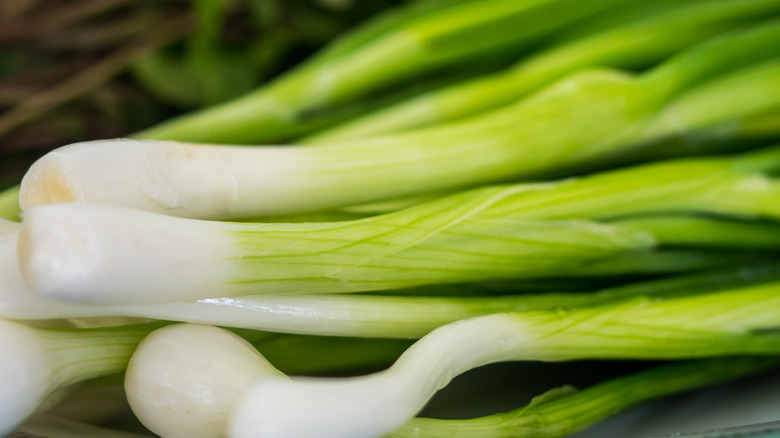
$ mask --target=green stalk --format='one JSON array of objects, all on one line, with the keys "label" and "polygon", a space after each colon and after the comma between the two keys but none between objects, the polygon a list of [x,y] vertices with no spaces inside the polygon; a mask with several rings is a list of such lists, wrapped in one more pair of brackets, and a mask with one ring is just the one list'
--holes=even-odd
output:
[{"label": "green stalk", "polygon": [[427,418],[414,418],[386,436],[394,438],[508,438],[526,437],[545,438],[562,437],[581,430],[596,422],[618,413],[644,401],[734,380],[777,366],[778,360],[774,358],[730,358],[692,361],[656,367],[623,377],[615,378],[580,391],[567,387],[557,388],[535,398],[528,405],[508,412],[468,420],[443,420]]},{"label": "green stalk", "polygon": [[604,0],[588,2],[569,0],[536,0],[520,2],[509,0],[471,0],[448,5],[436,2],[431,12],[402,14],[381,23],[375,24],[309,65],[294,71],[266,86],[237,100],[173,120],[139,133],[139,138],[201,142],[218,142],[243,144],[277,142],[308,131],[317,126],[317,121],[305,121],[306,114],[315,110],[321,114],[326,107],[343,105],[428,71],[468,63],[501,51],[517,50],[577,19],[624,0]]},{"label": "green stalk", "polygon": [[422,2],[416,2],[400,7],[386,11],[335,40],[318,52],[313,55],[297,68],[296,71],[316,68],[325,63],[346,57],[380,39],[385,35],[414,21],[429,19],[439,12],[455,6],[474,1],[472,0],[431,0]]},{"label": "green stalk", "polygon": [[769,136],[777,137],[780,132],[780,111],[771,111],[745,121],[742,124],[738,129],[742,130],[748,136],[756,137]]},{"label": "green stalk", "polygon": [[619,220],[612,223],[618,223],[622,226],[627,226],[650,232],[663,245],[700,247],[727,247],[734,248],[775,250],[780,248],[780,235],[777,224],[726,220],[687,216],[650,216],[646,217],[635,217]]},{"label": "green stalk", "polygon": [[263,294],[356,292],[489,279],[554,277],[577,272],[583,266],[632,252],[643,252],[657,247],[659,243],[650,231],[593,221],[631,215],[676,212],[774,218],[780,217],[780,184],[772,176],[780,166],[780,147],[732,157],[684,159],[613,171],[563,182],[487,187],[457,194],[394,213],[347,222],[282,224],[199,221],[98,204],[78,203],[54,204],[28,209],[19,239],[19,264],[28,285],[40,295],[57,300],[106,304],[187,301],[203,298]]},{"label": "green stalk", "polygon": [[123,326],[114,328],[64,330],[52,330],[42,331],[53,348],[51,353],[58,365],[53,370],[55,387],[67,386],[88,379],[123,371],[130,356],[141,339],[152,330],[159,328],[162,324],[155,323],[137,327]]},{"label": "green stalk", "polygon": [[490,205],[491,217],[514,213],[528,219],[609,218],[657,212],[704,212],[747,217],[776,217],[779,211],[774,205],[773,199],[780,188],[773,176],[780,165],[780,148],[773,147],[742,154],[713,157],[687,158],[620,169],[555,183],[506,185],[504,198]]},{"label": "green stalk", "polygon": [[649,138],[661,139],[676,136],[685,136],[697,129],[709,126],[716,126],[726,120],[730,119],[729,115],[736,113],[752,115],[748,117],[731,119],[731,129],[721,130],[721,136],[734,137],[734,131],[746,130],[749,135],[755,128],[739,126],[743,123],[756,118],[752,123],[761,123],[761,116],[775,114],[780,108],[780,104],[774,99],[766,96],[780,92],[780,83],[777,79],[780,68],[780,57],[764,62],[758,63],[751,67],[706,83],[687,93],[663,110],[649,128],[652,133]]},{"label": "green stalk", "polygon": [[[389,107],[316,134],[305,142],[311,143],[328,143],[404,131],[465,118],[511,104],[572,72],[585,67],[606,66],[625,68],[650,65],[687,47],[724,32],[744,26],[747,20],[764,18],[778,11],[780,3],[773,0],[716,0],[683,5],[673,4],[658,10],[651,10],[649,17],[641,14],[624,24],[611,27],[596,27],[584,35],[579,35],[521,61],[517,65],[502,72],[447,87]],[[627,9],[635,15],[642,10],[632,3]]]},{"label": "green stalk", "polygon": [[19,192],[20,188],[18,185],[4,190],[0,193],[0,218],[15,221],[20,221],[21,210],[19,206]]},{"label": "green stalk", "polygon": [[[288,297],[244,297],[233,300],[219,300],[224,314],[230,316],[225,308],[232,310],[233,318],[231,325],[283,331],[324,335],[416,339],[440,326],[467,318],[501,312],[564,309],[596,306],[638,297],[649,297],[659,300],[706,294],[726,290],[765,284],[779,284],[777,265],[742,266],[737,269],[729,267],[716,272],[711,271],[667,279],[639,282],[605,289],[595,292],[556,292],[488,297],[408,297],[363,295],[355,296]],[[275,352],[262,350],[271,362],[284,369],[272,356]],[[206,318],[184,318],[180,320],[209,323]],[[224,324],[227,317],[221,321],[212,319],[211,323]],[[285,311],[287,316],[280,318],[273,315]],[[286,319],[286,324],[273,321]]]},{"label": "green stalk", "polygon": [[[662,123],[657,124],[659,131],[667,131],[661,137],[653,139],[604,157],[601,161],[574,166],[561,170],[561,174],[582,174],[596,172],[640,163],[671,159],[684,156],[696,156],[743,152],[776,143],[780,138],[780,111],[776,108],[764,113],[740,119],[731,120],[689,130],[681,130],[673,122],[664,127]],[[354,213],[349,209],[339,209],[320,213],[323,218],[327,214],[346,216]],[[302,220],[306,214],[289,216],[293,219]],[[673,118],[667,118],[666,122],[671,122]]]}]

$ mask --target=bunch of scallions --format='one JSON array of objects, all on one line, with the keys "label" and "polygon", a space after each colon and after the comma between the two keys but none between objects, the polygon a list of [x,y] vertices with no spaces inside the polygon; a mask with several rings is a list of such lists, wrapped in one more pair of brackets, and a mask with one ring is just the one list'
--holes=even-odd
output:
[{"label": "bunch of scallions", "polygon": [[[169,121],[128,138],[72,144],[46,154],[29,169],[20,186],[0,193],[0,432],[51,436],[253,438],[563,437],[646,400],[729,381],[780,365],[780,151],[780,64],[780,0],[591,0],[421,0],[377,16],[278,78],[240,99]],[[578,390],[567,385],[485,416],[465,419],[435,419],[418,416],[433,395],[461,373],[498,361],[633,360],[631,370]],[[147,431],[123,429],[110,421],[128,405]],[[478,400],[459,400],[465,409]]]}]

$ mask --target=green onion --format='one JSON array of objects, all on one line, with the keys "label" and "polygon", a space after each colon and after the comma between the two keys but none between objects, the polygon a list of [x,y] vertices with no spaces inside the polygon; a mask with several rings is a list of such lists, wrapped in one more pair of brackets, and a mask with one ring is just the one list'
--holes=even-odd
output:
[{"label": "green onion", "polygon": [[243,396],[232,417],[230,436],[237,438],[309,437],[315,434],[320,437],[361,438],[382,436],[401,426],[420,410],[433,393],[445,385],[455,376],[469,369],[488,363],[511,360],[536,360],[551,361],[604,358],[621,359],[669,359],[751,354],[772,355],[780,350],[780,340],[775,331],[780,323],[780,296],[776,285],[741,288],[712,294],[659,301],[643,298],[589,308],[498,314],[463,320],[435,330],[412,346],[387,371],[359,377],[334,379],[300,378],[293,380],[265,378],[258,379]]},{"label": "green onion", "polygon": [[[778,266],[760,263],[731,268],[742,256],[739,252],[709,253],[690,251],[654,251],[609,258],[597,265],[585,263],[569,274],[586,276],[627,273],[655,273],[664,270],[675,272],[721,265],[726,267],[722,274],[707,272],[677,279],[654,281],[607,289],[596,293],[572,292],[491,296],[451,297],[346,295],[250,296],[204,299],[192,302],[122,305],[83,305],[57,302],[38,297],[26,287],[16,266],[16,233],[0,234],[0,317],[30,320],[111,316],[138,317],[211,324],[262,330],[325,335],[416,338],[441,325],[463,318],[496,312],[587,306],[644,294],[665,296],[694,288],[710,291],[720,284],[735,285],[777,279]],[[668,243],[705,245],[716,244],[734,247],[745,245],[751,248],[776,247],[777,226],[686,218],[661,218],[622,220],[625,224],[651,230]],[[766,258],[766,253],[747,253],[756,263]],[[453,289],[473,289],[480,293],[477,285],[453,285]],[[427,290],[423,289],[415,293],[425,295]],[[689,224],[698,227],[690,231]],[[723,226],[712,226],[719,221]]]},{"label": "green onion", "polygon": [[[614,71],[583,71],[520,103],[460,124],[323,147],[274,147],[250,148],[132,140],[106,141],[76,144],[52,152],[33,165],[23,180],[20,201],[23,209],[50,202],[81,201],[109,203],[178,216],[213,219],[286,214],[316,210],[511,179],[566,173],[570,167],[585,166],[653,140],[762,114],[780,106],[780,93],[772,92],[780,81],[780,24],[774,22],[712,40],[695,47],[636,79]],[[749,99],[738,105],[732,105],[735,82],[743,89],[753,87]]]},{"label": "green onion", "polygon": [[[149,429],[163,436],[209,437],[226,435],[227,422],[242,394],[254,380],[287,379],[242,339],[229,332],[208,326],[181,324],[155,331],[142,342],[132,359],[126,375],[125,386],[133,411]],[[660,367],[597,385],[580,393],[560,395],[553,399],[550,394],[538,397],[528,406],[507,413],[471,420],[449,420],[413,419],[389,436],[441,436],[449,432],[457,436],[520,436],[521,431],[533,436],[558,436],[574,431],[641,401],[667,394],[736,378],[775,365],[778,360],[761,358],[733,358],[693,362]],[[191,385],[196,379],[199,385]]]},{"label": "green onion", "polygon": [[[460,203],[462,196],[396,214],[353,222],[310,224],[236,224],[188,220],[96,204],[55,204],[29,209],[19,240],[20,269],[31,289],[45,298],[94,304],[166,302],[252,294],[351,292],[385,289],[443,282],[464,282],[499,277],[549,277],[571,265],[628,251],[654,248],[651,234],[586,221],[472,220],[473,210],[501,191],[481,192],[470,195],[474,202]],[[463,241],[454,250],[452,240]]]}]

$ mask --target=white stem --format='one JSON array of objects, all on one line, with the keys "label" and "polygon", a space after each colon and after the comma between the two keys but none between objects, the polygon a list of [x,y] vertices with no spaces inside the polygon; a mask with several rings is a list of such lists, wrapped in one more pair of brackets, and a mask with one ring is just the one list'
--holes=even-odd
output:
[{"label": "white stem", "polygon": [[434,331],[407,350],[392,367],[383,372],[354,378],[302,378],[291,381],[261,379],[248,390],[235,411],[231,424],[231,438],[360,438],[379,437],[399,427],[420,410],[435,392],[446,385],[453,377],[469,369],[488,363],[518,358],[521,350],[532,356],[533,340],[518,319],[507,315],[495,315],[488,317],[461,321]]},{"label": "white stem", "polygon": [[[18,230],[0,231],[0,317],[19,319],[24,319],[24,317],[13,315],[15,309],[26,309],[33,314],[39,314],[35,304],[39,300],[25,285],[18,267],[17,258],[17,246],[19,231]],[[43,319],[49,319],[44,316]]]},{"label": "white stem", "polygon": [[227,282],[231,268],[232,247],[224,234],[220,234],[224,227],[220,223],[183,219],[118,207],[82,203],[46,205],[30,209],[26,214],[18,244],[19,265],[26,283],[35,292],[42,296],[64,301],[74,300],[84,303],[183,301],[212,294]]},{"label": "white stem", "polygon": [[286,379],[285,375],[277,370],[247,342],[233,333],[211,326],[188,324],[180,324],[159,329],[144,339],[132,357],[126,373],[125,387],[129,403],[138,419],[153,432],[167,438],[214,438],[226,436],[229,415],[246,387],[253,381],[260,379]]},{"label": "white stem", "polygon": [[35,329],[16,323],[0,320],[0,351],[2,351],[2,360],[0,360],[0,436],[4,436],[12,431],[33,412],[44,399],[54,388],[53,382],[56,364],[52,363],[52,359],[49,355],[46,344]]},{"label": "white stem", "polygon": [[33,164],[24,177],[20,194],[20,205],[24,211],[31,206],[59,202],[86,201],[100,203],[117,203],[122,206],[178,216],[205,218],[222,218],[251,216],[257,213],[258,205],[264,205],[273,212],[274,208],[284,211],[284,204],[293,200],[289,191],[301,182],[296,176],[294,159],[298,154],[291,154],[292,148],[270,147],[256,148],[197,145],[184,143],[126,139],[118,139],[78,143],[63,147],[49,153]]},{"label": "white stem", "polygon": [[22,225],[20,223],[0,218],[0,236],[6,233],[14,231],[18,231]]}]

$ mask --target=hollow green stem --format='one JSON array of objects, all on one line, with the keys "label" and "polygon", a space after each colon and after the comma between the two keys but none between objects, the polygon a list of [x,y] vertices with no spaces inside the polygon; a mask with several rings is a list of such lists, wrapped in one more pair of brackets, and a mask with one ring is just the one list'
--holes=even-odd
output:
[{"label": "hollow green stem", "polygon": [[[780,4],[774,1],[740,1],[726,0],[666,5],[658,10],[651,10],[649,17],[642,14],[626,23],[604,31],[604,27],[593,29],[591,33],[575,35],[576,39],[563,41],[557,45],[524,59],[515,66],[502,72],[453,85],[357,118],[315,135],[306,142],[313,143],[328,143],[409,130],[468,117],[513,103],[572,72],[585,67],[604,66],[627,68],[649,65],[689,46],[718,34],[744,25],[744,20],[762,18],[777,11]],[[627,12],[637,16],[636,5],[631,4]]]},{"label": "hollow green stem", "polygon": [[328,106],[339,106],[428,71],[475,61],[492,53],[510,50],[517,50],[579,18],[626,0],[603,0],[588,2],[568,0],[537,0],[522,2],[503,0],[473,0],[445,4],[436,2],[432,8],[435,12],[400,14],[373,25],[316,60],[310,65],[294,71],[266,86],[239,99],[164,123],[138,134],[138,138],[203,142],[220,142],[237,144],[277,142],[308,131],[318,126],[317,121],[306,121],[306,114],[316,110],[322,114]]}]

